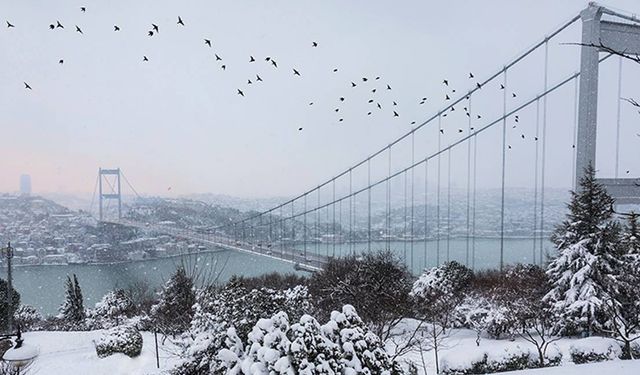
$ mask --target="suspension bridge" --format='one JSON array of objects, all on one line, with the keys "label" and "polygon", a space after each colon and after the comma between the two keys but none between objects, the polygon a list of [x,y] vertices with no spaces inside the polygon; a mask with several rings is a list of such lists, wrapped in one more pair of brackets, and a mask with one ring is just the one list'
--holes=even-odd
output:
[{"label": "suspension bridge", "polygon": [[[640,179],[631,177],[640,173],[640,154],[621,169],[620,150],[625,141],[637,149],[639,140],[625,134],[621,125],[625,113],[636,115],[637,108],[627,108],[635,103],[623,97],[623,66],[639,66],[626,57],[640,55],[640,20],[633,16],[592,3],[588,7],[551,32],[482,81],[473,82],[471,87],[406,133],[330,178],[275,207],[206,229],[180,228],[154,223],[136,222],[123,217],[120,177],[137,193],[119,169],[99,169],[99,219],[168,234],[226,249],[280,259],[310,270],[321,269],[329,258],[349,254],[364,254],[380,248],[393,249],[413,271],[454,259],[450,243],[455,237],[463,251],[454,258],[474,268],[479,258],[489,256],[476,252],[477,240],[488,233],[479,229],[478,218],[482,215],[496,225],[491,233],[500,243],[492,253],[501,269],[507,262],[505,241],[514,233],[523,233],[533,239],[525,262],[543,263],[550,228],[546,202],[549,186],[556,186],[559,178],[574,188],[589,164],[596,165],[597,133],[604,130],[614,143],[601,154],[612,155],[615,165],[613,175],[599,179],[620,204],[640,204]],[[569,72],[551,79],[551,52],[552,48],[575,49],[578,66],[562,61],[554,64],[568,66]],[[497,183],[497,205],[479,205],[479,176]],[[515,209],[508,205],[510,182],[515,186],[529,184],[528,207]],[[106,218],[102,205],[114,200],[117,204],[117,218]],[[528,223],[515,223],[514,217],[525,210],[531,219]],[[599,91],[599,87],[614,87],[613,101]],[[599,114],[599,102],[606,102],[615,109]]]}]

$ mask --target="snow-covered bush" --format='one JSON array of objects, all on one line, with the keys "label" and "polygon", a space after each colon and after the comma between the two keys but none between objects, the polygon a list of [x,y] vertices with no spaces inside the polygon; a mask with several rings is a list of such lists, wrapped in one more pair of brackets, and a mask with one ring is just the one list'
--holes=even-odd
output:
[{"label": "snow-covered bush", "polygon": [[399,364],[392,360],[386,351],[382,342],[362,321],[353,307],[347,305],[339,312],[333,312],[328,323],[322,326],[309,315],[302,316],[297,323],[290,325],[288,315],[283,312],[278,312],[270,318],[260,318],[247,336],[247,342],[244,346],[233,327],[223,328],[225,323],[218,325],[218,329],[200,333],[187,349],[185,353],[189,358],[172,370],[173,374],[188,375],[221,374],[291,374],[310,375],[314,374],[377,375],[398,375],[403,373]]},{"label": "snow-covered bush", "polygon": [[569,351],[573,362],[577,364],[581,364],[594,362],[598,362],[616,359],[622,355],[622,350],[619,343],[612,339],[600,337],[591,337],[578,340],[571,345]]},{"label": "snow-covered bush", "polygon": [[38,329],[43,319],[42,315],[33,307],[29,305],[21,305],[14,313],[14,320],[15,324],[19,325],[23,331],[27,331],[34,330]]},{"label": "snow-covered bush", "polygon": [[94,309],[88,313],[88,321],[92,321],[89,325],[95,329],[98,328],[110,328],[121,324],[131,317],[135,314],[135,307],[131,299],[125,290],[121,289],[116,289],[109,292],[96,304]]},{"label": "snow-covered bush", "polygon": [[122,353],[130,357],[135,357],[141,354],[143,343],[143,338],[139,331],[134,326],[118,326],[105,331],[95,344],[95,347],[98,357],[103,358],[111,355],[115,353]]},{"label": "snow-covered bush", "polygon": [[[475,374],[482,374],[503,372],[535,368],[539,368],[540,364],[537,353],[533,350],[527,347],[523,347],[519,345],[505,347],[501,350],[478,350],[462,355],[459,353],[452,353],[444,356],[440,364],[443,374],[450,375]],[[556,366],[560,364],[562,356],[556,345],[553,349],[548,351],[546,361],[546,366]]]}]

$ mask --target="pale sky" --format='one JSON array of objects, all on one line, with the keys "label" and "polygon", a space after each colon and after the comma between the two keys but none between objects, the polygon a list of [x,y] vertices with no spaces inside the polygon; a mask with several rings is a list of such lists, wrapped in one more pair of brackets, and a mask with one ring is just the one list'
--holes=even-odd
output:
[{"label": "pale sky", "polygon": [[[93,192],[98,167],[121,168],[140,193],[168,195],[209,192],[248,197],[286,196],[298,193],[333,176],[411,129],[410,121],[421,122],[445,105],[444,77],[461,92],[475,84],[468,77],[469,71],[482,81],[508,61],[584,8],[588,2],[547,0],[521,1],[204,1],[21,1],[11,0],[0,3],[0,131],[0,192],[17,191],[20,174],[30,173],[34,192]],[[548,149],[549,186],[568,186],[571,150],[573,85],[549,98],[549,128],[565,138]],[[618,62],[613,60],[601,69],[604,121],[610,126],[603,133],[597,161],[604,176],[613,173],[612,145]],[[624,105],[620,169],[640,177],[640,114]],[[559,42],[578,42],[579,24],[550,46],[551,84],[578,69],[578,49]],[[531,129],[509,131],[509,142],[515,144],[509,177],[512,186],[526,186],[531,178],[527,171],[534,148],[516,143],[522,134],[531,139]],[[541,56],[509,76],[519,100],[527,100],[542,89]],[[478,185],[496,186],[498,131],[487,134],[485,160]],[[640,98],[640,66],[625,62],[623,96]],[[473,109],[488,119],[502,111],[502,101],[490,99]],[[640,12],[638,0],[613,0],[602,4],[629,12]],[[466,124],[461,116],[442,140],[445,144],[457,138],[455,129]],[[536,114],[521,114],[523,127],[532,125]],[[153,22],[159,26],[159,34],[147,36]],[[384,106],[380,111],[367,102],[370,97]],[[58,19],[66,28],[48,30]],[[277,69],[264,60],[268,55],[277,61]],[[176,25],[178,15],[184,20],[185,27]],[[205,45],[204,38],[212,40],[212,49]],[[424,106],[418,103],[423,96],[429,98]],[[5,20],[16,26],[7,29]],[[250,54],[258,61],[249,64]],[[302,74],[294,77],[293,67]],[[24,89],[26,81],[34,90]],[[257,73],[264,82],[255,82]]]}]

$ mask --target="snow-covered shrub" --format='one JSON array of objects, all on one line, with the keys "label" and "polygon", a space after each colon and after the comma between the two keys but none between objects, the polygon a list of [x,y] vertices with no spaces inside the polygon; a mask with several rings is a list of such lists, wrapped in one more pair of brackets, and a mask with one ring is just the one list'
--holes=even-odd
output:
[{"label": "snow-covered shrub", "polygon": [[135,307],[131,299],[125,290],[121,289],[117,289],[107,293],[95,306],[93,310],[89,311],[87,320],[91,321],[91,325],[94,329],[99,328],[110,328],[122,324],[135,314]]},{"label": "snow-covered shrub", "polygon": [[95,347],[98,357],[103,358],[111,355],[115,353],[122,353],[130,357],[135,357],[141,354],[143,343],[143,338],[139,331],[134,326],[118,326],[105,331],[95,344]]},{"label": "snow-covered shrub", "polygon": [[21,305],[14,313],[14,322],[24,331],[36,330],[42,322],[43,318],[41,314],[33,307],[29,305]]},{"label": "snow-covered shrub", "polygon": [[172,370],[172,374],[188,375],[221,374],[289,374],[312,375],[316,374],[375,375],[398,375],[403,373],[399,364],[393,361],[385,350],[382,342],[362,321],[352,306],[344,306],[341,312],[332,312],[330,321],[322,327],[309,315],[302,316],[297,324],[289,325],[289,319],[286,313],[282,312],[277,313],[270,318],[259,319],[248,335],[246,346],[241,341],[233,327],[223,328],[225,323],[219,323],[218,328],[200,332],[187,348],[185,354],[188,358]]},{"label": "snow-covered shrub", "polygon": [[619,343],[612,339],[600,337],[590,337],[578,340],[571,345],[569,351],[573,362],[577,364],[581,364],[594,362],[598,362],[616,359],[620,357],[622,353],[622,350]]},{"label": "snow-covered shrub", "polygon": [[[509,371],[513,371],[540,367],[537,353],[532,349],[517,345],[505,347],[501,350],[476,350],[462,354],[458,353],[445,354],[440,363],[442,373],[447,375],[480,374],[495,373]],[[548,351],[547,366],[556,366],[561,362],[562,356],[556,345],[553,349]]]}]

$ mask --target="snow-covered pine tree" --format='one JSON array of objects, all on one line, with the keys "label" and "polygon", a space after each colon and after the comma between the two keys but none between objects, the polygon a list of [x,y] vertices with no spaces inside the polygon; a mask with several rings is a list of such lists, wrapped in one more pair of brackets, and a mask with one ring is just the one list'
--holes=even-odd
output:
[{"label": "snow-covered pine tree", "polygon": [[620,245],[624,253],[621,258],[622,266],[617,277],[618,287],[615,294],[605,303],[607,316],[607,321],[605,325],[605,330],[612,334],[623,346],[623,359],[633,359],[631,343],[636,340],[640,339],[640,288],[637,287],[640,283],[640,229],[638,223],[639,215],[632,211],[627,217],[627,223],[623,228]]},{"label": "snow-covered pine tree", "polygon": [[62,321],[65,326],[69,329],[79,329],[84,325],[84,321],[86,317],[86,312],[84,308],[82,292],[76,275],[73,273],[73,277],[67,276],[65,284],[65,300],[59,309],[60,313],[58,316]]},{"label": "snow-covered pine tree", "polygon": [[601,328],[604,320],[603,303],[610,298],[616,287],[615,275],[618,271],[621,252],[618,245],[619,237],[619,225],[612,218],[614,200],[596,180],[593,166],[589,165],[579,183],[579,189],[571,193],[571,200],[568,206],[569,212],[564,220],[555,230],[552,239],[558,251],[557,255],[549,264],[547,270],[552,289],[545,295],[544,300],[549,303],[557,318],[555,326],[557,332],[564,334],[582,333],[588,335]]},{"label": "snow-covered pine tree", "polygon": [[151,308],[151,316],[157,328],[166,334],[174,334],[186,331],[189,327],[193,314],[192,307],[196,301],[196,297],[193,279],[187,275],[185,268],[182,266],[178,266],[159,294],[159,302]]},{"label": "snow-covered pine tree", "polygon": [[135,314],[135,306],[132,300],[128,294],[124,289],[116,289],[109,292],[96,304],[94,309],[91,313],[92,318],[96,321],[101,328],[111,328],[121,324],[127,319],[131,317]]},{"label": "snow-covered pine tree", "polygon": [[324,335],[335,343],[341,350],[340,362],[343,374],[386,375],[399,375],[404,373],[399,364],[391,359],[385,349],[384,344],[377,335],[370,331],[366,324],[361,319],[352,305],[344,305],[341,312],[333,311],[329,322],[321,327]]},{"label": "snow-covered pine tree", "polygon": [[287,336],[289,325],[287,314],[283,312],[279,312],[271,318],[263,319],[258,320],[252,331],[248,335],[249,342],[244,362],[242,368],[245,374],[292,375],[296,373],[289,358],[290,342]]},{"label": "snow-covered pine tree", "polygon": [[338,345],[323,335],[319,324],[316,319],[308,315],[304,315],[300,319],[299,323],[293,324],[288,333],[289,340],[291,341],[290,350],[290,357],[293,365],[299,375],[332,374],[341,374],[343,366],[340,361],[341,355]]}]

